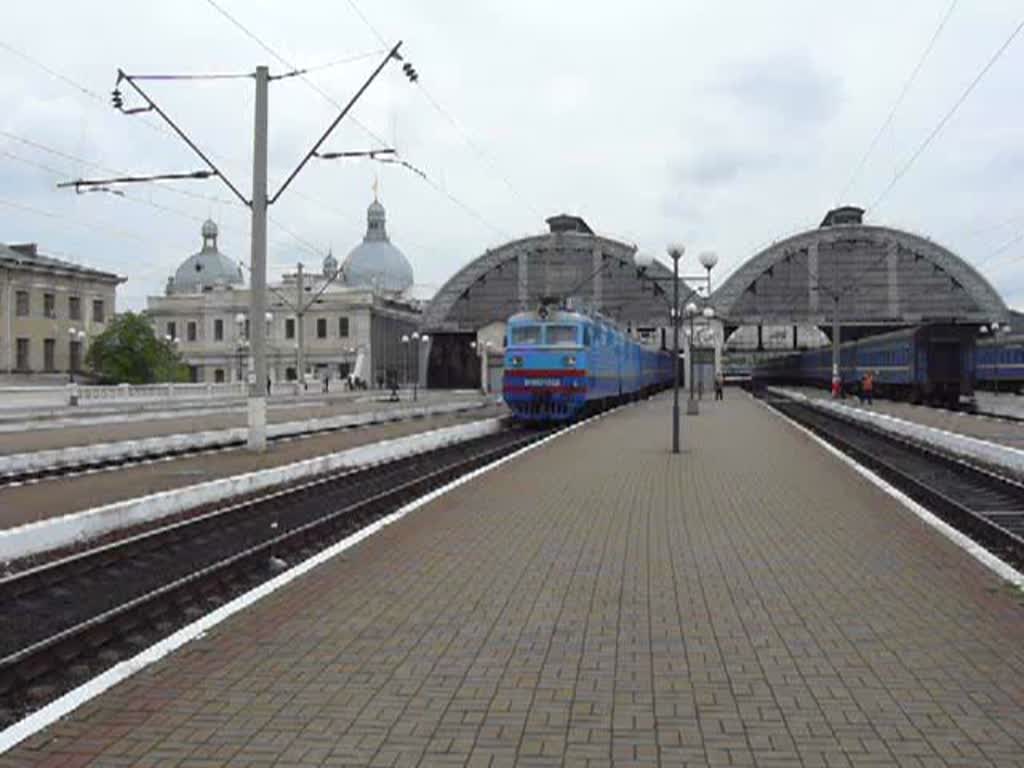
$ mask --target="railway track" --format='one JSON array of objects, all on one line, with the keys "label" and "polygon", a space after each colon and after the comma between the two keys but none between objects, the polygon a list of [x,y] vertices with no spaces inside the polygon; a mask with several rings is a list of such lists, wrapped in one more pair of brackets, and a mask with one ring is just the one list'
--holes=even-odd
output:
[{"label": "railway track", "polygon": [[0,580],[0,728],[35,709],[276,574],[291,562],[298,562],[432,490],[552,433],[511,427],[501,433],[363,469],[332,474],[30,569]]},{"label": "railway track", "polygon": [[[158,462],[236,450],[246,445],[246,438],[237,438],[210,445],[191,447],[169,447],[165,450],[151,449],[140,455],[123,456],[115,458],[87,459],[75,463],[17,472],[0,473],[0,490],[5,488],[37,483],[52,479],[68,478],[82,475],[115,470]],[[289,434],[267,436],[268,444],[284,443],[334,432],[350,431],[408,419],[414,420],[431,418],[431,415],[417,414],[415,415],[369,421],[300,431]],[[441,416],[457,416],[483,407],[475,404],[466,408],[436,415]]]},{"label": "railway track", "polygon": [[768,394],[761,397],[767,404],[813,432],[879,475],[948,523],[1015,568],[1024,571],[1024,485],[1016,481],[962,459],[940,453],[914,443],[779,395]]}]

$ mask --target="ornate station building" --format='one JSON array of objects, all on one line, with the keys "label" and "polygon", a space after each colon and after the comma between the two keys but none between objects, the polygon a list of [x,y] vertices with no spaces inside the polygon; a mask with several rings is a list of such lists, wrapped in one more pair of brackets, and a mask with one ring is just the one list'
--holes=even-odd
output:
[{"label": "ornate station building", "polygon": [[[388,239],[384,206],[375,198],[368,209],[365,239],[350,252],[341,266],[329,252],[316,272],[287,273],[280,282],[268,284],[266,302],[268,373],[273,382],[298,380],[301,359],[306,380],[338,382],[353,375],[371,386],[414,376],[418,359],[401,338],[418,328],[421,308],[411,294],[414,273],[406,256]],[[218,225],[208,219],[201,228],[201,250],[185,259],[168,282],[164,296],[148,298],[147,313],[158,335],[175,340],[193,381],[228,382],[246,380],[252,368],[249,347],[249,292],[240,263],[220,251]]]}]

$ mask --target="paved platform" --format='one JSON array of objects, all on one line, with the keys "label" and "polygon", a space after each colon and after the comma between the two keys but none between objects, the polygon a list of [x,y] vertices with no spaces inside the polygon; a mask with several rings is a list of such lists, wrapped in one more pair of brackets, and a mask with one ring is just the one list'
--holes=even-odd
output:
[{"label": "paved platform", "polygon": [[284,465],[359,446],[463,423],[506,415],[508,410],[501,404],[462,412],[353,428],[299,438],[271,442],[266,453],[254,454],[243,448],[218,450],[175,459],[152,461],[103,472],[82,474],[23,485],[0,488],[0,530],[85,510],[116,502],[217,479]]},{"label": "paved platform", "polygon": [[[65,419],[59,423],[59,429],[20,429],[16,431],[0,431],[0,455],[92,444],[99,442],[114,442],[166,435],[225,429],[246,426],[247,412],[244,403],[224,403],[219,406],[202,403],[190,410],[169,412],[164,414],[127,415],[122,419],[107,415],[98,421],[92,418]],[[270,424],[380,410],[389,406],[387,394],[363,392],[357,396],[343,395],[310,403],[297,401],[268,405],[267,420]],[[416,402],[420,405],[454,402],[477,402],[483,398],[478,392],[455,393],[437,390],[419,393]],[[403,391],[399,405],[412,405],[412,395]]]},{"label": "paved platform", "polygon": [[694,449],[684,457],[668,454],[668,397],[612,413],[452,491],[226,622],[0,757],[0,767],[47,766],[817,766],[1024,766],[1024,606],[990,572],[801,433],[738,391],[729,389],[725,403],[703,402],[701,416],[685,420]]},{"label": "paved platform", "polygon": [[[856,397],[847,397],[841,401],[843,405],[868,409],[920,424],[1009,446],[1024,449],[1024,423],[981,416],[965,412],[956,412],[924,405],[915,405],[908,403],[875,398],[871,405],[861,404]],[[806,387],[782,387],[819,399],[830,399],[830,393],[821,389]],[[1013,396],[1003,395],[1004,400],[1008,400]]]}]

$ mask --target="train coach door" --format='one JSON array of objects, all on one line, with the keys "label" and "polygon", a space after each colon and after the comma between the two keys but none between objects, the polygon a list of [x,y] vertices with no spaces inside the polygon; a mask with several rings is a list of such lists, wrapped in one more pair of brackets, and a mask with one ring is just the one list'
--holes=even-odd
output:
[{"label": "train coach door", "polygon": [[958,381],[960,377],[961,367],[959,342],[953,341],[940,341],[936,340],[932,345],[930,352],[930,379],[934,382],[945,382]]}]

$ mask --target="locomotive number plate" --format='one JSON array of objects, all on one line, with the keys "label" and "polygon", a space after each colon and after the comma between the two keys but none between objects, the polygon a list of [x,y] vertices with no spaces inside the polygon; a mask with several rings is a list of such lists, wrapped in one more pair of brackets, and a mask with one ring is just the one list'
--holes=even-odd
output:
[{"label": "locomotive number plate", "polygon": [[524,385],[528,387],[556,387],[560,385],[560,380],[557,378],[524,378]]}]

